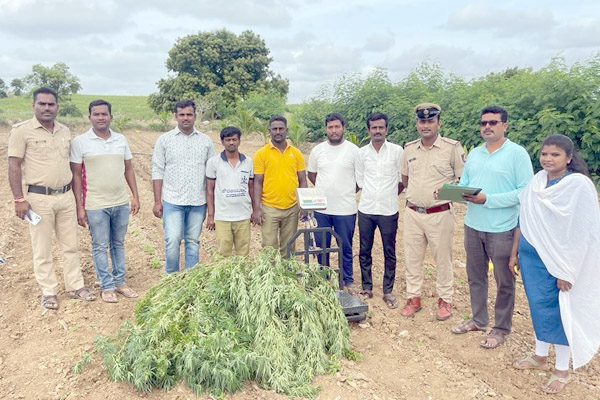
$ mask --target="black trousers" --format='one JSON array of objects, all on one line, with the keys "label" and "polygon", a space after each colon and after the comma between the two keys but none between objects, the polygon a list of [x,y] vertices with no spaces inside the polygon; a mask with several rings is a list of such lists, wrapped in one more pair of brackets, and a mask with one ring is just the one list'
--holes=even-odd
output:
[{"label": "black trousers", "polygon": [[372,290],[373,286],[372,275],[372,252],[375,230],[379,228],[383,245],[384,261],[383,292],[385,294],[392,292],[394,284],[396,268],[396,256],[395,247],[399,213],[389,216],[365,214],[358,211],[358,221],[360,241],[360,247],[359,258],[361,270],[362,288],[365,290]]}]

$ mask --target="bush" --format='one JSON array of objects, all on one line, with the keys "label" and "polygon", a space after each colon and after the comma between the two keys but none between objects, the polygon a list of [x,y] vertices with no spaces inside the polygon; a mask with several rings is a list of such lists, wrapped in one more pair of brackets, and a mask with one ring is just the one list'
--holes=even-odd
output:
[{"label": "bush", "polygon": [[71,103],[65,103],[60,106],[59,111],[59,116],[79,117],[83,117],[83,114],[75,104]]}]

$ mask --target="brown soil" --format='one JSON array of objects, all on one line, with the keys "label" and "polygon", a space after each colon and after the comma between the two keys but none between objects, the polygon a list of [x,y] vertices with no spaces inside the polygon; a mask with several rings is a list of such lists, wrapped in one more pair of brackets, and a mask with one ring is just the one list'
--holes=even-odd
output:
[{"label": "brown soil", "polygon": [[[454,317],[444,322],[436,321],[435,267],[429,255],[426,261],[422,311],[412,319],[402,318],[400,309],[388,310],[381,298],[381,286],[375,287],[375,297],[368,301],[370,309],[367,322],[351,325],[352,347],[363,355],[362,361],[354,362],[344,360],[340,371],[335,375],[317,377],[314,383],[323,387],[318,399],[473,399],[492,398],[515,399],[540,399],[549,398],[538,389],[549,377],[549,373],[534,371],[517,371],[512,366],[514,360],[533,350],[533,336],[528,307],[522,286],[518,284],[513,331],[504,346],[487,351],[477,345],[484,335],[480,332],[454,336],[449,329],[469,316],[470,310],[462,243],[462,218],[465,208],[459,204],[456,208]],[[40,307],[40,291],[33,276],[30,245],[27,224],[15,218],[10,189],[6,178],[0,188],[0,215],[4,227],[0,232],[0,254],[7,262],[0,264],[0,398],[15,399],[192,399],[196,396],[182,383],[168,393],[158,390],[142,394],[128,384],[110,382],[98,354],[81,374],[72,374],[72,368],[85,352],[93,351],[93,339],[98,335],[112,335],[123,321],[132,318],[134,302],[120,297],[119,304],[108,304],[98,300],[92,303],[69,300],[62,289],[59,295],[60,310],[53,312]],[[132,151],[136,152],[134,161],[142,205],[140,213],[132,218],[126,240],[128,283],[142,294],[158,281],[164,273],[162,268],[151,268],[151,260],[156,257],[163,262],[162,222],[152,215],[151,162],[150,152],[159,133],[127,133]],[[573,373],[573,380],[557,398],[600,399],[600,360],[596,357],[590,364]],[[79,247],[85,281],[99,295],[99,289],[91,260],[89,233],[79,227]],[[265,390],[250,382],[239,392],[225,397],[233,399],[286,399],[284,395]],[[398,267],[395,292],[401,304],[405,301],[402,232],[400,227],[397,240]],[[203,231],[200,261],[208,261],[210,249],[215,245],[214,232]],[[374,280],[380,285],[382,278],[381,243],[377,237],[374,252]],[[243,138],[242,151],[252,154],[263,142],[257,137]],[[252,253],[259,249],[260,229],[252,228]],[[7,132],[0,133],[0,155],[6,157]],[[7,177],[7,162],[0,165],[0,175]],[[216,148],[221,149],[217,134],[211,133]],[[355,278],[359,281],[358,259],[355,259]],[[55,248],[55,263],[60,266],[59,255]],[[491,295],[489,301],[492,308],[495,296]],[[358,244],[356,234],[354,246],[357,254]],[[496,293],[491,282],[490,293]]]}]

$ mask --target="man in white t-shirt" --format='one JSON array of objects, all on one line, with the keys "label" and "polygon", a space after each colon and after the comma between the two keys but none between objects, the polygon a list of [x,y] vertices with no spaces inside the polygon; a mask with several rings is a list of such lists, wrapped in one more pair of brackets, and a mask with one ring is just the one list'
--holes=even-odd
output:
[{"label": "man in white t-shirt", "polygon": [[[341,246],[343,254],[343,279],[347,290],[351,293],[358,293],[358,288],[354,285],[353,274],[352,240],[354,235],[357,209],[356,196],[355,162],[358,152],[358,146],[344,139],[345,122],[341,114],[331,113],[326,116],[325,121],[327,141],[315,146],[309,156],[307,171],[309,180],[326,194],[327,202],[327,208],[322,212],[314,212],[319,227],[332,227],[342,240]],[[331,235],[327,235],[325,245],[329,248],[331,241]],[[317,246],[321,247],[321,235],[316,235]],[[328,256],[325,262],[318,260],[325,265],[329,265]]]},{"label": "man in white t-shirt", "polygon": [[250,233],[250,221],[254,199],[253,190],[253,160],[238,151],[242,132],[236,127],[229,126],[221,130],[220,136],[224,151],[208,160],[206,168],[207,219],[207,230],[216,230],[219,253],[224,256],[230,256],[235,245],[236,255],[245,256],[249,254]]},{"label": "man in white t-shirt", "polygon": [[[102,299],[108,303],[117,303],[117,293],[129,298],[135,298],[139,295],[126,284],[124,239],[129,221],[129,215],[137,215],[140,205],[138,191],[132,161],[132,156],[126,137],[110,129],[112,119],[111,104],[103,100],[95,100],[89,104],[89,119],[93,127],[73,140],[70,153],[70,163],[73,174],[73,192],[75,196],[78,223],[84,227],[88,224],[92,240],[92,257],[97,276],[102,289]],[[112,271],[109,271],[108,252],[112,263]],[[127,192],[127,185],[131,191],[131,201]],[[85,191],[83,176],[85,168]]]}]

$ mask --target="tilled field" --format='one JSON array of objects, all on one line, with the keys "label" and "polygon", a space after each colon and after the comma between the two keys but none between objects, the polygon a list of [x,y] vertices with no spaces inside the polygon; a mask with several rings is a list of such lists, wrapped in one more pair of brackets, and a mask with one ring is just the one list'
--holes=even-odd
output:
[{"label": "tilled field", "polygon": [[[388,310],[381,298],[382,262],[381,242],[377,236],[374,252],[375,297],[368,301],[370,309],[367,321],[351,326],[353,348],[364,355],[359,362],[343,361],[341,370],[335,375],[318,377],[314,383],[323,387],[318,399],[477,399],[490,398],[513,399],[541,399],[549,397],[538,389],[550,374],[538,371],[518,371],[511,366],[515,359],[533,350],[533,335],[527,303],[522,285],[518,284],[513,331],[504,345],[494,350],[484,350],[477,344],[484,334],[474,333],[458,336],[450,333],[450,327],[469,316],[470,310],[462,241],[462,220],[464,205],[456,206],[454,316],[446,322],[436,322],[435,267],[429,257],[426,261],[422,311],[412,319],[401,318],[400,309]],[[101,302],[85,303],[68,299],[62,287],[59,297],[60,309],[55,312],[45,310],[39,305],[40,292],[33,276],[29,235],[26,223],[16,218],[7,178],[7,161],[0,168],[4,180],[0,188],[0,212],[3,228],[0,232],[0,254],[7,263],[0,263],[0,397],[10,399],[191,399],[196,397],[183,383],[167,393],[157,389],[149,393],[138,393],[130,384],[110,382],[98,355],[80,374],[72,374],[72,368],[84,353],[92,351],[96,335],[112,335],[123,321],[132,318],[134,302],[122,297],[117,305]],[[126,241],[128,283],[142,294],[162,277],[163,246],[161,221],[152,215],[151,152],[158,133],[126,133],[132,150],[142,205],[140,213],[131,219]],[[600,399],[600,359],[595,360],[573,374],[573,380],[563,392],[553,398]],[[100,294],[91,259],[89,232],[79,227],[80,253],[86,284]],[[288,397],[260,388],[255,383],[247,383],[242,391],[225,397],[233,399],[283,399]],[[397,239],[398,264],[395,291],[401,303],[405,301],[401,225]],[[215,245],[214,232],[203,231],[200,261],[207,261]],[[242,139],[242,150],[250,155],[262,145],[262,138],[252,136]],[[258,251],[260,243],[260,229],[253,227],[251,253]],[[6,160],[7,130],[0,134],[0,155]],[[360,281],[357,232],[355,239],[355,280]],[[211,136],[218,152],[222,147],[215,132]],[[493,282],[490,286],[490,309],[493,305],[495,289]],[[400,195],[399,202],[403,211],[404,198]],[[57,250],[54,261],[60,264]],[[162,268],[154,268],[159,260]]]}]

